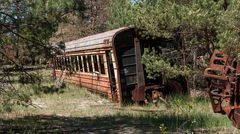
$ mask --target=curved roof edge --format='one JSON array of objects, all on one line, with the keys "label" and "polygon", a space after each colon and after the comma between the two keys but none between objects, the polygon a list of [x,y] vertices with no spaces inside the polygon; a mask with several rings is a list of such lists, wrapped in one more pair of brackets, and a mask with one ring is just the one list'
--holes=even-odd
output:
[{"label": "curved roof edge", "polygon": [[87,49],[92,49],[100,47],[108,47],[112,45],[111,43],[106,44],[105,41],[107,41],[112,42],[112,41],[116,34],[120,33],[121,32],[132,28],[128,27],[122,27],[117,29],[112,30],[97,34],[85,37],[75,40],[68,42],[65,43],[65,52],[77,51]]}]

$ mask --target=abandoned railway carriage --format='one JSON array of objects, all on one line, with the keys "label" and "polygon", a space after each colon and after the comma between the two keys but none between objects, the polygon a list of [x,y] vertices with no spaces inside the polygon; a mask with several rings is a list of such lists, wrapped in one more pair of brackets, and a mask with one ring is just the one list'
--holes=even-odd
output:
[{"label": "abandoned railway carriage", "polygon": [[[144,71],[144,67],[141,63],[141,58],[143,51],[144,47],[148,47],[152,44],[157,44],[152,41],[141,40],[137,37],[136,33],[136,29],[132,28],[124,27],[117,29],[86,37],[80,39],[65,43],[65,53],[62,55],[57,55],[54,61],[55,68],[54,71],[56,76],[60,77],[64,69],[64,66],[72,66],[73,70],[73,74],[66,77],[64,81],[71,83],[77,84],[87,88],[92,91],[101,93],[106,94],[111,101],[116,102],[122,102],[127,100],[131,100],[139,102],[146,100],[146,91],[150,92],[152,97],[158,97],[163,87],[160,79],[153,81],[148,80]],[[71,68],[67,67],[67,72],[71,72]]]}]

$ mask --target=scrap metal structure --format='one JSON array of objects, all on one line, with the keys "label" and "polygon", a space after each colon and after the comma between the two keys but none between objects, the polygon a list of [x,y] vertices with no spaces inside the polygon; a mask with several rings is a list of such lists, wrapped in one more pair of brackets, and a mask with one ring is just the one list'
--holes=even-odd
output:
[{"label": "scrap metal structure", "polygon": [[204,75],[209,81],[209,86],[208,84],[209,89],[208,91],[212,106],[214,112],[217,113],[226,114],[236,128],[240,128],[240,86],[239,88],[240,80],[240,63],[235,60],[230,58],[229,56],[224,53],[219,51],[220,50],[215,50],[210,60],[210,63],[209,68],[205,69],[204,74]]},{"label": "scrap metal structure", "polygon": [[[119,103],[127,101],[143,102],[147,102],[147,98],[154,100],[162,96],[163,92],[171,91],[171,86],[167,89],[160,77],[154,80],[148,79],[145,71],[144,70],[144,65],[140,62],[145,48],[149,48],[163,46],[175,46],[173,41],[160,38],[152,39],[142,39],[137,33],[137,29],[125,27],[89,36],[68,42],[65,43],[65,49],[64,54],[56,54],[56,56],[53,60],[54,68],[54,73],[58,78],[62,79],[66,82],[76,84],[87,88],[92,91],[107,95],[109,99],[114,102],[119,102]],[[181,91],[186,88],[180,84],[175,84],[173,90]],[[62,75],[64,70],[66,70],[66,75]],[[72,75],[67,75],[72,72]]]}]

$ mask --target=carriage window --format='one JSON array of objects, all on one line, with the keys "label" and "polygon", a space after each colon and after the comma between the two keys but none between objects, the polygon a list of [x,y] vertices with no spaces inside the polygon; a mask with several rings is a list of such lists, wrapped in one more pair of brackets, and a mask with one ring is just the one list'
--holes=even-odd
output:
[{"label": "carriage window", "polygon": [[73,70],[72,61],[71,57],[68,57],[69,61],[68,64],[69,62],[69,70],[72,71],[73,71],[72,68]]},{"label": "carriage window", "polygon": [[71,69],[74,71],[76,71],[76,56],[71,56]]},{"label": "carriage window", "polygon": [[83,56],[78,56],[79,66],[79,71],[82,72],[83,72],[82,60],[81,57]]},{"label": "carriage window", "polygon": [[73,71],[77,71],[75,70],[76,68],[75,61],[75,57],[73,56],[70,57],[71,65],[71,70]]},{"label": "carriage window", "polygon": [[88,59],[89,71],[91,74],[93,71],[92,63],[91,56],[91,55],[88,55],[87,58]]},{"label": "carriage window", "polygon": [[70,68],[70,58],[68,57],[66,57],[67,62],[66,66],[67,64],[67,69],[69,72]]},{"label": "carriage window", "polygon": [[67,57],[64,57],[64,62],[65,68],[63,69],[67,69],[68,64],[67,61]]},{"label": "carriage window", "polygon": [[65,59],[65,66],[66,70],[68,70],[69,64],[68,60],[69,61],[68,57],[67,56]]},{"label": "carriage window", "polygon": [[94,69],[95,71],[99,72],[97,60],[97,56],[95,55],[93,55],[93,59]]},{"label": "carriage window", "polygon": [[61,57],[60,63],[62,64],[60,65],[62,70],[66,69],[65,68],[65,61],[64,57]]},{"label": "carriage window", "polygon": [[78,71],[79,69],[78,58],[79,57],[75,56],[75,70]]},{"label": "carriage window", "polygon": [[103,55],[99,55],[99,59],[100,65],[101,74],[105,74],[105,69],[104,62]]},{"label": "carriage window", "polygon": [[86,56],[83,56],[83,60],[84,70],[86,72],[88,72],[87,65],[87,60]]}]

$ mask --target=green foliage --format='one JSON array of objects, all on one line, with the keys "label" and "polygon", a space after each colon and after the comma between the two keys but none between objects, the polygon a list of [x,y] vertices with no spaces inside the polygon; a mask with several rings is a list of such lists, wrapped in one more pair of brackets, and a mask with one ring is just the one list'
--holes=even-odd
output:
[{"label": "green foliage", "polygon": [[[143,35],[149,35],[161,37],[171,37],[175,31],[180,29],[180,33],[188,33],[192,34],[192,38],[194,38],[194,34],[197,34],[201,32],[205,29],[214,29],[215,27],[216,21],[222,11],[221,9],[222,1],[217,2],[205,0],[196,0],[190,1],[186,4],[185,2],[174,1],[162,0],[149,1],[147,0],[143,1],[139,1],[134,4],[126,4],[128,5],[125,9],[125,6],[119,7],[117,6],[123,3],[116,1],[113,1],[114,8],[111,8],[110,16],[114,17],[114,19],[110,19],[110,28],[118,26],[131,25],[144,30]],[[122,10],[113,10],[120,8]],[[122,19],[121,23],[118,19]],[[129,3],[129,2],[124,2],[124,4]],[[111,24],[116,24],[112,26]]]},{"label": "green foliage", "polygon": [[[81,0],[80,1],[68,0],[6,0],[0,2],[0,43],[0,52],[1,60],[0,69],[4,64],[13,65],[20,68],[27,63],[31,65],[35,65],[36,61],[41,59],[42,61],[51,58],[51,49],[49,41],[53,34],[57,31],[59,24],[66,21],[65,15],[71,12],[81,12],[83,8],[79,5]],[[18,92],[14,87],[10,86],[6,87],[1,84],[12,85],[12,80],[7,79],[10,77],[9,72],[3,72],[0,70],[1,73],[0,78],[1,79],[0,84],[0,105],[7,106],[9,104],[22,103],[26,103],[29,98],[25,97],[25,93]],[[36,83],[38,86],[42,80],[35,74],[30,74],[23,70],[23,72],[16,72],[20,74],[19,78],[19,82],[24,83]],[[7,48],[8,48],[14,51],[12,55]],[[3,82],[4,78],[7,80]]]},{"label": "green foliage", "polygon": [[159,128],[161,133],[166,134],[168,134],[167,128],[164,124],[160,124]]},{"label": "green foliage", "polygon": [[124,0],[116,1],[118,0],[113,0],[113,1],[110,5],[108,11],[108,18],[107,23],[109,28],[112,29],[117,28],[128,25],[131,25],[133,16],[131,15],[133,14],[132,10],[132,6],[130,1],[128,0]]},{"label": "green foliage", "polygon": [[[210,57],[215,48],[220,48],[225,52],[229,54],[234,58],[239,58],[240,54],[236,51],[240,46],[240,39],[239,35],[240,29],[239,17],[240,3],[238,0],[230,0],[232,1],[224,0],[138,0],[134,1],[128,0],[121,1],[113,0],[112,5],[109,10],[109,28],[117,28],[123,26],[133,26],[140,29],[140,35],[146,38],[151,37],[159,37],[176,39],[182,46],[182,50],[183,57],[186,57],[191,50],[198,47],[205,48]],[[169,64],[169,59],[155,58],[160,56],[145,51],[143,63],[145,64],[147,73],[150,78],[155,78],[163,72],[168,76],[173,77],[180,75],[191,74],[185,71],[191,68],[198,72],[203,70],[196,70],[193,64],[195,61],[189,64],[184,61],[181,67],[173,64]]]},{"label": "green foliage", "polygon": [[28,71],[26,75],[24,72],[23,72],[19,74],[15,72],[10,74],[6,77],[2,77],[4,76],[0,75],[1,79],[2,78],[0,82],[0,113],[3,112],[10,112],[16,110],[16,108],[26,107],[32,104],[32,97],[37,95],[39,96],[44,94],[63,93],[63,89],[57,89],[53,87],[54,81],[50,78],[51,70],[38,70],[36,71]]},{"label": "green foliage", "polygon": [[0,33],[1,38],[0,41],[0,47],[2,52],[2,46],[15,46],[15,48],[21,50],[21,53],[23,53],[23,60],[29,60],[33,62],[30,64],[35,64],[36,59],[37,60],[51,57],[50,54],[49,43],[48,41],[57,30],[60,23],[64,22],[67,20],[65,15],[70,12],[80,12],[84,9],[76,5],[79,3],[72,0],[23,0],[19,1],[11,0],[7,0],[1,3],[0,18],[0,24],[1,28]]},{"label": "green foliage", "polygon": [[42,79],[42,76],[36,73],[29,73],[27,74],[21,74],[19,77],[19,82],[22,84],[30,84],[31,83],[40,84]]},{"label": "green foliage", "polygon": [[162,54],[156,53],[156,52],[153,48],[151,52],[150,49],[145,49],[142,58],[142,62],[145,66],[145,69],[148,75],[148,78],[154,79],[162,75],[162,74],[167,78],[174,78],[178,76],[188,76],[191,74],[191,70],[187,67],[174,65],[171,65],[170,62],[169,62],[160,55]]},{"label": "green foliage", "polygon": [[30,101],[31,100],[29,94],[28,94],[24,91],[17,90],[12,86],[5,86],[4,92],[1,91],[0,98],[0,113],[5,112],[11,112],[14,108],[14,106],[19,105],[23,106],[27,106],[27,105]]},{"label": "green foliage", "polygon": [[[171,108],[171,114],[175,115],[176,119],[175,123],[179,125],[178,128],[183,130],[185,132],[192,131],[192,128],[194,128],[197,126],[203,126],[200,128],[210,128],[215,126],[215,127],[221,124],[224,126],[231,126],[231,121],[229,121],[227,117],[222,116],[215,115],[217,114],[212,113],[212,109],[209,107],[210,103],[208,99],[206,98],[195,97],[183,96],[168,96],[166,100],[170,106]],[[184,121],[180,121],[182,117],[184,117]]]},{"label": "green foliage", "polygon": [[240,1],[236,0],[232,0],[230,1],[226,11],[218,18],[219,24],[220,24],[217,30],[217,31],[219,34],[217,36],[219,40],[219,44],[224,51],[225,51],[232,56],[237,57],[239,60],[238,52],[235,50],[240,48],[240,34],[239,36],[240,29],[239,31],[240,25],[239,11],[240,9]]},{"label": "green foliage", "polygon": [[180,0],[182,1],[174,0],[138,0],[133,3],[129,0],[122,1],[114,0],[110,8],[109,19],[109,27],[114,28],[122,26],[134,26],[138,28],[143,30],[142,35],[145,36],[150,35],[160,37],[173,37],[175,33],[179,33],[183,39],[185,45],[199,45],[211,47],[210,45],[221,48],[228,52],[236,49],[234,48],[239,48],[239,29],[240,25],[239,16],[240,2],[237,0],[233,0],[229,1],[221,0],[215,1],[217,0]]}]

